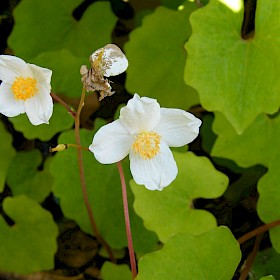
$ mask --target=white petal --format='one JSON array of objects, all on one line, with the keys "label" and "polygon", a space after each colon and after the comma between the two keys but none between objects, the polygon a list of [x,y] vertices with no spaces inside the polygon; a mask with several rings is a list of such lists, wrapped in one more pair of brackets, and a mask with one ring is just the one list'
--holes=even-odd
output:
[{"label": "white petal", "polygon": [[33,97],[25,101],[25,107],[26,113],[30,121],[33,125],[38,125],[44,123],[48,124],[53,111],[53,103],[52,99],[50,95],[50,91],[49,86],[46,86],[42,84],[38,84],[38,88],[39,92]]},{"label": "white petal", "polygon": [[6,84],[3,81],[2,84],[0,86],[0,113],[8,117],[13,117],[23,113],[25,113],[25,111],[24,102],[21,100],[16,100],[10,89],[11,86]]},{"label": "white petal", "polygon": [[138,94],[134,94],[134,97],[128,101],[127,105],[120,110],[120,120],[123,125],[129,133],[133,134],[151,131],[157,125],[160,120],[160,106],[157,101],[157,100],[145,97],[140,98]]},{"label": "white petal", "polygon": [[25,77],[32,76],[30,71],[25,61],[17,57],[8,55],[0,55],[0,80],[11,85],[12,85],[16,76],[21,76]]},{"label": "white petal", "polygon": [[187,144],[193,141],[197,137],[199,132],[199,128],[201,124],[201,120],[197,118],[193,115],[183,110],[178,109],[174,109],[160,108],[161,115],[161,119],[157,126],[153,130],[158,133],[162,138],[163,141],[167,143],[168,146],[173,147],[179,147]]},{"label": "white petal", "polygon": [[129,153],[132,144],[134,140],[126,131],[123,127],[119,120],[117,120],[100,128],[94,136],[93,141],[89,148],[94,154],[95,158],[101,163],[105,164],[109,164],[117,162],[121,160],[126,157]]},{"label": "white petal", "polygon": [[150,190],[161,190],[165,187],[169,185],[176,177],[178,172],[177,166],[172,153],[168,146],[163,142],[162,142],[160,146],[160,153],[152,159],[148,160],[144,160],[138,155],[134,153],[130,153],[130,167],[133,178],[137,184],[145,185],[146,188]]},{"label": "white petal", "polygon": [[113,44],[109,44],[104,47],[104,55],[105,59],[108,58],[112,64],[111,65],[105,72],[104,75],[105,76],[107,77],[114,76],[118,75],[122,73],[127,69],[128,65],[128,61],[126,57],[119,47]]},{"label": "white petal", "polygon": [[42,83],[49,86],[49,90],[51,88],[50,83],[51,81],[52,71],[46,68],[40,67],[36,65],[32,64],[27,64],[31,71],[33,75],[33,79],[34,77],[36,79],[38,83]]}]

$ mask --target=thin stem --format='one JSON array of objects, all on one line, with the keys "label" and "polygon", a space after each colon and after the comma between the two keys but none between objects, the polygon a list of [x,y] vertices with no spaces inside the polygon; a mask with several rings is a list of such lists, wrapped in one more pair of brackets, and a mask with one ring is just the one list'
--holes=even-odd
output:
[{"label": "thin stem", "polygon": [[76,114],[67,103],[66,103],[54,93],[53,92],[49,93],[51,94],[52,98],[56,100],[58,102],[63,106],[66,108],[66,109],[75,120]]},{"label": "thin stem", "polygon": [[239,280],[246,280],[252,266],[259,250],[260,245],[263,235],[263,234],[256,236],[256,238],[255,243],[252,251],[245,262],[245,265],[243,269],[239,278]]},{"label": "thin stem", "polygon": [[134,252],[133,243],[131,231],[129,213],[128,204],[126,186],[125,179],[121,162],[118,162],[117,165],[120,176],[121,183],[122,189],[122,193],[123,203],[125,222],[126,228],[126,232],[128,244],[129,255],[132,274],[132,279],[135,279],[137,275],[136,261]]},{"label": "thin stem", "polygon": [[280,226],[280,220],[277,220],[270,223],[266,224],[265,224],[257,228],[256,229],[249,232],[242,236],[237,240],[240,243],[238,244],[242,244],[248,240],[256,236],[257,235],[261,234],[265,232],[274,227],[279,226]]},{"label": "thin stem", "polygon": [[89,148],[77,145],[78,144],[58,144],[56,147],[52,148],[49,149],[50,152],[56,152],[63,151],[69,148],[70,147],[71,147],[83,150],[89,151]]},{"label": "thin stem", "polygon": [[203,5],[200,0],[195,0],[196,4],[198,8],[202,8],[203,6]]},{"label": "thin stem", "polygon": [[[81,149],[77,149],[78,159],[79,171],[80,179],[82,190],[84,200],[87,211],[89,217],[93,232],[98,241],[101,243],[108,253],[110,258],[112,262],[116,263],[116,260],[111,249],[107,243],[100,234],[95,221],[91,207],[89,201],[87,192],[83,162]],[[83,87],[83,89],[80,101],[77,112],[76,111],[75,122],[75,135],[77,146],[81,146],[80,133],[79,134],[80,122],[80,114],[82,109],[84,105],[85,95],[85,90]]]}]

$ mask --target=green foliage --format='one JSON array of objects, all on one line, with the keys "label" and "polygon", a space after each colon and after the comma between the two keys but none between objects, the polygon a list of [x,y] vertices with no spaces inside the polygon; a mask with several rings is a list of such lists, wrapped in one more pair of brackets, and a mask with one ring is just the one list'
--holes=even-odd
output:
[{"label": "green foliage", "polygon": [[272,275],[268,275],[270,276],[266,276],[259,279],[261,280],[275,280],[275,279]]},{"label": "green foliage", "polygon": [[178,234],[170,238],[161,250],[145,255],[139,262],[139,273],[136,279],[139,280],[158,280],[162,279],[166,280],[203,279],[218,279],[231,280],[235,270],[241,258],[239,246],[228,228],[224,227],[219,227],[200,235],[196,236],[188,234]]},{"label": "green foliage", "polygon": [[213,130],[218,136],[211,153],[214,156],[228,158],[233,160],[239,165],[243,167],[248,167],[257,164],[261,164],[268,166],[271,159],[275,154],[275,149],[278,145],[278,141],[280,133],[280,116],[273,118],[263,114],[259,115],[254,122],[243,134],[239,135],[235,132],[233,128],[221,113],[216,113],[213,125]]},{"label": "green foliage", "polygon": [[177,233],[184,232],[182,233],[200,234],[209,230],[216,226],[215,218],[208,212],[204,210],[197,210],[193,208],[193,200],[197,198],[215,198],[222,195],[226,188],[228,183],[228,178],[223,174],[215,169],[207,158],[195,156],[193,153],[173,153],[178,166],[179,172],[174,182],[167,188],[160,192],[156,191],[152,192],[131,182],[132,190],[135,196],[135,200],[134,207],[136,212],[143,218],[145,226],[149,229],[155,231],[159,237],[161,241],[165,242],[169,237]]},{"label": "green foliage", "polygon": [[113,280],[111,279],[118,280],[131,280],[131,272],[128,266],[123,264],[124,265],[117,265],[109,262],[105,262],[101,270],[102,279],[105,280]]},{"label": "green foliage", "polygon": [[[279,154],[280,118],[279,113],[280,97],[279,92],[280,84],[279,25],[280,1],[258,0],[255,18],[255,30],[247,40],[240,38],[245,9],[241,0],[201,0],[205,7],[197,9],[196,1],[162,0],[156,9],[134,7],[136,15],[132,21],[117,18],[113,12],[109,1],[95,1],[77,18],[77,9],[85,1],[79,0],[56,1],[47,0],[21,0],[13,12],[15,23],[8,44],[14,53],[27,61],[52,70],[52,90],[68,103],[76,104],[82,90],[80,66],[89,63],[88,58],[93,51],[113,41],[123,47],[123,38],[116,38],[115,26],[126,33],[134,24],[138,27],[129,34],[129,40],[124,45],[129,64],[126,80],[126,89],[130,92],[157,99],[162,106],[187,109],[201,102],[202,107],[197,106],[191,109],[203,122],[199,139],[188,147],[201,157],[186,151],[186,147],[172,148],[179,172],[175,181],[161,192],[148,190],[131,180],[128,158],[122,162],[128,187],[128,197],[134,247],[139,260],[139,280],[198,279],[231,279],[241,258],[239,246],[228,228],[217,226],[216,217],[205,209],[213,210],[221,225],[225,221],[235,227],[235,217],[230,221],[228,217],[236,213],[231,208],[237,205],[257,214],[265,224],[280,218]],[[88,234],[92,232],[81,189],[76,149],[71,148],[46,158],[42,165],[42,155],[38,150],[15,152],[12,143],[16,141],[0,122],[0,189],[2,202],[0,224],[1,253],[0,258],[0,270],[23,274],[53,269],[58,230],[49,212],[39,205],[52,191],[65,217],[75,220],[80,228]],[[84,151],[83,158],[88,196],[99,231],[109,245],[118,250],[117,260],[127,262],[126,248],[127,244],[124,221],[120,180],[116,165],[100,165],[90,152]],[[21,131],[26,139],[55,142],[58,136],[58,143],[75,143],[73,119],[60,104],[55,103],[49,125],[32,126],[25,114],[8,119],[9,131]],[[250,280],[279,278],[280,226],[269,230],[272,248],[258,254],[250,274]],[[131,279],[131,273],[128,266],[106,262],[101,269],[102,279]],[[101,110],[93,116],[109,115],[106,106],[116,107],[125,100],[117,90],[115,96],[106,98],[101,104]],[[95,132],[107,121],[96,118],[94,131],[80,130],[82,146],[89,147]],[[247,221],[237,229],[251,230],[258,223]],[[196,199],[204,198],[208,205],[196,210]],[[220,198],[228,186],[230,178],[230,186],[224,196]],[[223,170],[229,177],[217,170]],[[101,251],[100,256],[108,256]],[[11,220],[15,225],[7,224]]]},{"label": "green foliage", "polygon": [[33,151],[19,152],[17,153],[13,161],[10,165],[9,170],[7,177],[7,182],[12,191],[13,195],[17,196],[22,194],[27,196],[32,199],[42,202],[49,194],[51,192],[51,188],[53,180],[45,163],[45,169],[39,172],[38,168],[42,162],[42,158],[41,153],[37,150],[31,150]]},{"label": "green foliage", "polygon": [[33,126],[30,122],[25,114],[20,115],[9,119],[13,124],[16,130],[22,132],[27,139],[33,139],[38,138],[43,141],[46,141],[52,138],[56,134],[64,130],[66,130],[72,127],[74,122],[72,117],[68,114],[65,108],[58,104],[54,104],[54,111],[49,123],[50,124],[44,124],[37,126]]},{"label": "green foliage", "polygon": [[279,93],[280,81],[277,77],[280,67],[279,48],[280,44],[279,35],[280,29],[279,24],[280,2],[274,1],[259,0],[257,5],[254,37],[249,40],[241,40],[241,29],[244,13],[241,0],[227,1],[219,1],[212,1],[202,9],[197,10],[190,17],[193,33],[186,45],[189,56],[187,60],[185,75],[186,82],[198,90],[201,102],[204,108],[211,111],[219,111],[223,113],[238,133],[242,133],[261,112],[274,113],[279,109],[280,97]]},{"label": "green foliage", "polygon": [[[266,223],[268,223],[279,219],[280,215],[280,211],[279,207],[280,201],[280,190],[279,173],[280,163],[279,159],[279,155],[276,155],[271,161],[268,173],[263,176],[260,180],[258,184],[258,191],[260,195],[257,207],[258,213],[261,219]],[[275,250],[280,254],[280,227],[275,227],[270,230],[270,235],[271,241]]]},{"label": "green foliage", "polygon": [[56,239],[58,232],[57,228],[49,212],[40,207],[38,203],[24,196],[19,196],[15,197],[9,197],[4,200],[3,205],[4,212],[15,222],[15,226],[9,226],[2,217],[0,220],[0,235],[1,241],[0,270],[25,274],[45,270],[52,269],[54,265],[54,255],[56,251]]},{"label": "green foliage", "polygon": [[[14,15],[16,19],[16,23],[9,38],[9,44],[16,54],[24,59],[30,59],[46,51],[53,51],[63,49],[69,49],[75,56],[88,57],[96,49],[101,47],[106,44],[111,42],[110,35],[116,22],[116,18],[111,11],[110,6],[108,2],[96,2],[87,9],[79,21],[73,17],[73,11],[83,2],[79,0],[58,1],[54,0],[41,0],[39,5],[37,0],[26,0],[20,2],[14,11]],[[31,15],[29,11],[33,11]]]},{"label": "green foliage", "polygon": [[[163,107],[177,107],[187,109],[193,105],[199,103],[196,91],[185,84],[183,78],[184,64],[186,57],[186,53],[182,46],[191,34],[191,29],[188,18],[190,13],[195,10],[195,3],[187,3],[182,11],[176,11],[161,7],[157,8],[154,13],[145,17],[142,26],[134,30],[130,35],[130,40],[125,46],[126,54],[130,64],[127,70],[126,88],[131,92],[136,92],[143,96],[155,97]],[[163,34],[168,34],[168,40]]]},{"label": "green foliage", "polygon": [[89,64],[88,59],[88,55],[82,58],[74,56],[69,50],[64,49],[60,50],[47,52],[42,53],[35,58],[29,61],[37,65],[43,65],[47,68],[52,69],[52,91],[58,94],[69,97],[80,97],[82,89],[81,76],[79,70],[82,64],[83,65]]},{"label": "green foliage", "polygon": [[254,262],[253,266],[251,270],[251,274],[249,279],[252,280],[258,279],[263,276],[271,274],[273,275],[273,276],[268,276],[261,278],[262,279],[275,279],[272,277],[274,276],[277,280],[278,279],[280,278],[280,267],[279,269],[280,254],[277,253],[271,248],[258,253],[258,254]]},{"label": "green foliage", "polygon": [[1,137],[0,154],[0,193],[4,190],[4,186],[6,178],[7,170],[8,172],[9,165],[13,158],[15,154],[14,148],[12,146],[12,137],[6,130],[3,124],[0,121],[0,133]]},{"label": "green foliage", "polygon": [[[102,235],[113,248],[121,248],[127,245],[121,195],[121,189],[119,176],[116,165],[103,165],[97,162],[91,152],[84,152],[83,157],[89,200],[92,207],[98,228]],[[67,217],[75,220],[85,232],[92,233],[81,190],[77,160],[77,150],[69,150],[58,153],[55,157],[51,164],[51,172],[54,178],[54,185],[53,189],[54,193],[60,200],[60,204],[64,213]],[[131,206],[133,197],[129,192],[130,213],[132,232],[142,232],[134,236],[134,244],[136,252],[143,253],[151,251],[157,243],[157,239],[155,234],[145,229],[142,221],[134,212]],[[81,130],[81,142],[83,146],[88,146],[92,141],[93,135],[92,131]],[[59,143],[74,143],[74,131],[69,131],[62,134],[59,138]],[[124,167],[126,171],[126,179],[131,178],[127,164],[128,163],[124,163]]]}]

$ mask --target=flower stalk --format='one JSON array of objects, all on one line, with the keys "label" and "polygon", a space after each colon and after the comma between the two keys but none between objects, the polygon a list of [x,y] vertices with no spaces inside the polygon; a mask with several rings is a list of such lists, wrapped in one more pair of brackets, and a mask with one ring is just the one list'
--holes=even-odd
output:
[{"label": "flower stalk", "polygon": [[[77,149],[78,162],[80,179],[83,196],[85,204],[94,235],[97,239],[103,246],[106,250],[112,262],[116,263],[116,260],[111,249],[107,243],[100,234],[95,221],[91,207],[89,202],[86,185],[84,169],[81,149]],[[81,146],[80,133],[79,134],[80,124],[80,114],[82,109],[84,105],[85,95],[85,88],[83,87],[82,93],[80,101],[75,117],[75,134],[76,142],[77,146]]]},{"label": "flower stalk", "polygon": [[123,204],[125,223],[126,227],[126,231],[128,246],[130,262],[132,274],[132,279],[135,279],[137,275],[137,270],[135,256],[131,231],[129,213],[127,195],[125,179],[121,162],[117,162],[117,165],[120,177],[122,189],[122,194]]}]

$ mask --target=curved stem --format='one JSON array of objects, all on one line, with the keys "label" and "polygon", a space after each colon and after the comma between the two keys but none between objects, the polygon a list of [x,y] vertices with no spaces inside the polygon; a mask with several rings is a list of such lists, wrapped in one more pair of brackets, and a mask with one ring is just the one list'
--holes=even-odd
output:
[{"label": "curved stem", "polygon": [[123,203],[125,222],[126,228],[126,232],[128,244],[129,255],[132,274],[132,278],[135,279],[137,275],[137,270],[135,256],[134,252],[132,236],[131,231],[129,213],[128,204],[126,186],[125,179],[121,162],[118,162],[117,165],[120,176],[121,183],[122,189],[122,193]]},{"label": "curved stem", "polygon": [[60,104],[66,108],[66,109],[75,120],[76,114],[67,103],[66,103],[54,93],[52,91],[50,94],[54,100],[55,100],[60,103]]},{"label": "curved stem", "polygon": [[239,278],[239,280],[246,280],[250,271],[251,268],[254,262],[255,258],[256,257],[259,250],[260,245],[263,235],[261,234],[256,237],[255,243],[252,251],[245,262],[244,268],[243,269]]},{"label": "curved stem", "polygon": [[[92,230],[94,234],[97,239],[104,247],[108,253],[110,258],[112,262],[116,263],[113,253],[111,249],[107,243],[100,234],[95,221],[88,197],[87,192],[85,177],[84,169],[83,165],[82,154],[81,149],[77,149],[78,160],[79,172],[82,191],[85,204],[90,221],[92,228]],[[75,120],[75,134],[76,142],[77,146],[81,146],[80,133],[79,134],[80,124],[80,114],[82,109],[84,105],[85,94],[85,90],[83,87],[83,89],[78,109],[76,113]]]},{"label": "curved stem", "polygon": [[239,244],[242,244],[248,240],[256,236],[257,235],[261,234],[265,232],[274,227],[279,226],[280,226],[280,220],[277,220],[270,223],[266,224],[265,224],[257,228],[256,229],[249,232],[239,238],[238,239]]}]

